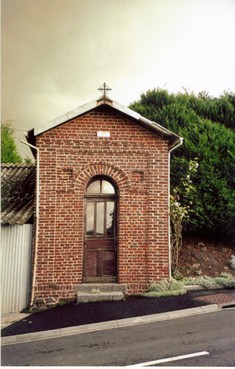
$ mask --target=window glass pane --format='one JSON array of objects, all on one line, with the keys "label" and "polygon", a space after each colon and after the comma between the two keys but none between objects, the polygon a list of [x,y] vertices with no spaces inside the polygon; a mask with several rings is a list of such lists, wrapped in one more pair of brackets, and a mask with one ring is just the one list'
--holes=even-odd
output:
[{"label": "window glass pane", "polygon": [[113,202],[109,201],[111,202],[107,202],[106,215],[106,231],[107,235],[113,235],[114,233],[114,202],[112,201]]},{"label": "window glass pane", "polygon": [[90,194],[96,193],[100,193],[100,180],[97,180],[93,182],[88,186],[87,191],[87,193],[92,193]]},{"label": "window glass pane", "polygon": [[94,235],[94,208],[95,204],[93,202],[89,202],[87,203],[86,214],[86,234],[89,235]]},{"label": "window glass pane", "polygon": [[105,180],[102,180],[102,193],[107,194],[115,194],[115,190],[112,184],[109,182]]},{"label": "window glass pane", "polygon": [[96,228],[96,233],[99,237],[99,235],[104,235],[104,202],[98,202],[97,205],[97,216],[96,223],[97,221]]}]

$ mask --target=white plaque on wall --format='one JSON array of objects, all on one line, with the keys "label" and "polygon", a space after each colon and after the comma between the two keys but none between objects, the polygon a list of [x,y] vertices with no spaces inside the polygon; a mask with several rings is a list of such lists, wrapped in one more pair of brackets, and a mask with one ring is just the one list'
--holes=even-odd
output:
[{"label": "white plaque on wall", "polygon": [[106,138],[110,137],[110,132],[108,131],[98,131],[97,133],[97,137],[106,137]]}]

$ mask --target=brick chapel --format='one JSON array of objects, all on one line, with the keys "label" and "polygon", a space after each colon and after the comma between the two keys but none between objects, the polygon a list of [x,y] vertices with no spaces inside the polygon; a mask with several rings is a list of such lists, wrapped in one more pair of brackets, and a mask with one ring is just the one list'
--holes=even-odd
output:
[{"label": "brick chapel", "polygon": [[37,159],[38,203],[33,261],[34,272],[33,279],[33,296],[34,300],[51,298],[57,301],[64,299],[71,299],[75,297],[76,286],[92,283],[107,284],[125,284],[128,293],[138,293],[146,291],[150,282],[170,278],[169,189],[170,152],[181,142],[181,138],[158,124],[108,98],[104,88],[104,95],[40,127],[28,132],[28,143],[37,150]]}]

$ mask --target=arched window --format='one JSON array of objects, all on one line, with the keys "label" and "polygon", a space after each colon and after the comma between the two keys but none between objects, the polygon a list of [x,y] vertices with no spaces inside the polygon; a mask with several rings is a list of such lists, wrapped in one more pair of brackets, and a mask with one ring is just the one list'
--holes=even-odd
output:
[{"label": "arched window", "polygon": [[113,185],[108,181],[104,179],[100,178],[102,179],[97,179],[91,182],[88,186],[86,192],[87,195],[92,195],[97,194],[95,195],[111,194],[115,194],[115,189]]}]

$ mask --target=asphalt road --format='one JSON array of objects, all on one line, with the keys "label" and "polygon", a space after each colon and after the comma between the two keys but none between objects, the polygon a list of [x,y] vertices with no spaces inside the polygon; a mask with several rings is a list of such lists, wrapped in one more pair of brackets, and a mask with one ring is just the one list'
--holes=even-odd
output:
[{"label": "asphalt road", "polygon": [[174,358],[181,355],[198,354],[199,356],[164,363],[158,362],[157,366],[221,366],[226,367],[235,366],[235,329],[235,309],[227,309],[216,312],[161,322],[111,330],[77,335],[5,346],[2,347],[2,366],[9,366],[125,366],[145,363],[144,366],[155,365],[150,363],[167,358]]}]

